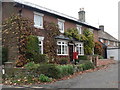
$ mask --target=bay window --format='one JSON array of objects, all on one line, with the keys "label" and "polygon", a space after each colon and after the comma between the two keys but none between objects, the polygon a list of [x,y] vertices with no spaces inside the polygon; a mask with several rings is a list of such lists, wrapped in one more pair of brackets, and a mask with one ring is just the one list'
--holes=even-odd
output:
[{"label": "bay window", "polygon": [[57,43],[58,47],[57,52],[58,55],[68,55],[68,47],[67,42],[63,41],[58,41]]}]

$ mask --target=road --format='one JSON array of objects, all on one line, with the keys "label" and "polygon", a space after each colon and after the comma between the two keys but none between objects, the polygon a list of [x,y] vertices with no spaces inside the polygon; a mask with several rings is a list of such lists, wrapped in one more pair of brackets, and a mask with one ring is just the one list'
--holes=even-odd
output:
[{"label": "road", "polygon": [[50,89],[55,88],[118,88],[118,66],[117,64],[113,64],[108,67],[109,68],[99,70],[94,72],[84,73],[86,74],[78,75],[78,76],[71,79],[58,81],[50,84],[42,85],[32,86],[28,86],[25,88],[47,88],[45,89],[50,88],[48,89],[52,88]]}]

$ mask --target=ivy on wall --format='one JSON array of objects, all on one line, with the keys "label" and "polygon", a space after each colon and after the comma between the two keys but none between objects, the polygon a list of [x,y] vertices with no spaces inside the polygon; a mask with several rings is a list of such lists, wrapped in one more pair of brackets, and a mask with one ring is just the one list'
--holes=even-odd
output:
[{"label": "ivy on wall", "polygon": [[9,51],[8,56],[9,61],[15,62],[14,61],[14,60],[16,61],[16,65],[19,66],[21,66],[25,64],[26,62],[27,64],[27,59],[25,57],[26,48],[25,50],[26,42],[26,37],[30,36],[28,35],[33,35],[34,33],[33,34],[34,29],[32,20],[31,20],[27,18],[22,17],[18,15],[12,15],[12,16],[8,18],[3,22],[2,27],[3,25],[2,32],[2,46],[4,47],[8,47]]},{"label": "ivy on wall", "polygon": [[55,63],[56,62],[57,50],[57,43],[55,42],[57,42],[55,38],[56,36],[60,34],[60,32],[57,24],[50,22],[44,22],[45,35],[44,46],[44,53],[48,55],[49,59],[49,62],[51,62]]},{"label": "ivy on wall", "polygon": [[95,45],[94,42],[94,37],[92,32],[90,31],[88,30],[90,29],[84,29],[83,31],[83,35],[87,38],[85,42],[84,40],[84,53],[87,55],[92,55],[93,54],[93,50]]},{"label": "ivy on wall", "polygon": [[84,43],[84,51],[86,55],[90,55],[93,54],[94,44],[94,40],[93,33],[88,30],[90,29],[87,29],[83,30],[83,34],[79,34],[77,29],[75,28],[71,28],[65,31],[65,35],[69,37],[69,38],[73,38],[79,41],[83,41]]},{"label": "ivy on wall", "polygon": [[79,34],[77,29],[75,28],[69,28],[71,29],[67,29],[64,34],[66,35],[64,36],[67,36],[72,39],[73,38],[79,41],[85,41],[87,39],[83,34]]},{"label": "ivy on wall", "polygon": [[103,55],[103,50],[102,46],[100,42],[95,42],[94,53],[98,55]]}]

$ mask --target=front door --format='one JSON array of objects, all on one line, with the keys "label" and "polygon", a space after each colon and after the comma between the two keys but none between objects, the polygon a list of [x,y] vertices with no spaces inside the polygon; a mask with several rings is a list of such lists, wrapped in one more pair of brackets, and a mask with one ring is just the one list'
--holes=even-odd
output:
[{"label": "front door", "polygon": [[69,53],[70,61],[73,61],[73,46],[75,45],[69,45]]}]

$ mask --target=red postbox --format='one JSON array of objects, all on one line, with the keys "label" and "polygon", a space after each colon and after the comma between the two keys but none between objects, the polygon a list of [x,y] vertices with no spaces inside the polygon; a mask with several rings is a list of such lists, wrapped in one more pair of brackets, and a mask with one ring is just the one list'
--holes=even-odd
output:
[{"label": "red postbox", "polygon": [[78,59],[78,52],[73,52],[73,59]]}]

